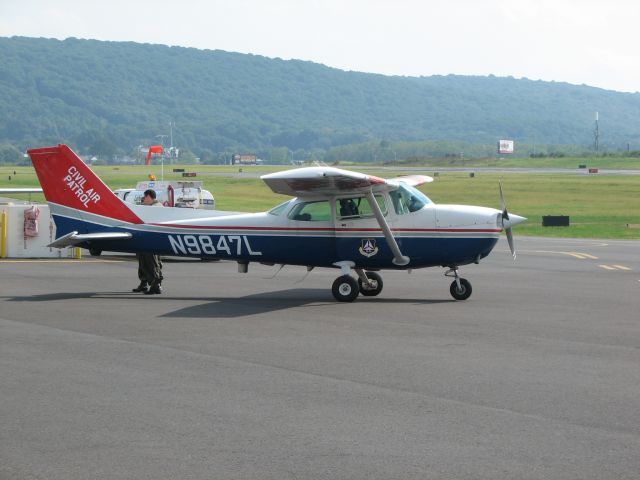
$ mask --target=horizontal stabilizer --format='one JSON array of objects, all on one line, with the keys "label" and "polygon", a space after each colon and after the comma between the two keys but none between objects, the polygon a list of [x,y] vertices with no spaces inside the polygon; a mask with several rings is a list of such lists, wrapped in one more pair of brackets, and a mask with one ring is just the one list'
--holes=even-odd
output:
[{"label": "horizontal stabilizer", "polygon": [[18,193],[41,193],[43,192],[42,188],[37,188],[33,187],[35,188],[0,188],[0,193],[6,194],[9,193],[15,194]]},{"label": "horizontal stabilizer", "polygon": [[76,231],[73,231],[57,239],[52,243],[48,245],[48,247],[59,248],[63,248],[73,246],[87,241],[128,239],[132,238],[132,234],[127,232],[106,232],[98,233],[80,234]]}]

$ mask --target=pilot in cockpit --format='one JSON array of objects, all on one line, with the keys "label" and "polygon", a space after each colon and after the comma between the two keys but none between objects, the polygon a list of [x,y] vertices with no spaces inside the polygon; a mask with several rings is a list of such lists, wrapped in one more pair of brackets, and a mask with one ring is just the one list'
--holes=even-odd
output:
[{"label": "pilot in cockpit", "polygon": [[340,217],[358,216],[359,214],[358,207],[353,199],[340,199]]}]

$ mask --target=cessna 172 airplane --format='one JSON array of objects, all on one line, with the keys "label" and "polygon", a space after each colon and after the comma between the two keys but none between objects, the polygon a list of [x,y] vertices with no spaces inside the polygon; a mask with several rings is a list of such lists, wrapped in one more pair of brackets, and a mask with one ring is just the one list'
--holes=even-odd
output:
[{"label": "cessna 172 airplane", "polygon": [[52,247],[82,246],[97,254],[103,250],[121,252],[151,252],[164,255],[237,260],[240,272],[247,272],[249,263],[303,265],[309,270],[315,267],[340,268],[341,274],[333,283],[332,292],[336,300],[346,302],[354,301],[358,295],[375,296],[381,292],[384,283],[377,271],[385,269],[408,270],[438,266],[449,268],[444,275],[454,278],[449,291],[456,300],[466,300],[472,293],[471,283],[457,274],[460,266],[478,262],[489,254],[496,244],[503,229],[515,259],[511,227],[527,219],[507,212],[501,187],[502,210],[473,206],[437,205],[414,187],[432,181],[431,177],[416,175],[387,179],[330,167],[307,167],[269,174],[260,177],[274,192],[295,197],[264,213],[240,213],[186,209],[152,208],[124,203],[94,174],[67,145],[55,146],[28,150],[49,205],[59,234]]}]

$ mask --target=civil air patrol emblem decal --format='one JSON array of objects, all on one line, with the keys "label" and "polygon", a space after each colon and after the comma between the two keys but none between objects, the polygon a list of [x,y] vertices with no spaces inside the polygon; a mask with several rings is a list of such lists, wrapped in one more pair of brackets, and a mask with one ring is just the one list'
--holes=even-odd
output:
[{"label": "civil air patrol emblem decal", "polygon": [[358,251],[365,257],[372,257],[378,253],[378,248],[376,245],[376,239],[361,239],[361,246]]}]

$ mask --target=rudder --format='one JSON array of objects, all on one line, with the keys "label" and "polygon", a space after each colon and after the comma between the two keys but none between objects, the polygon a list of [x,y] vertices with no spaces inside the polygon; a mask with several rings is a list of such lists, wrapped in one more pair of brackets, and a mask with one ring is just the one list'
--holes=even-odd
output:
[{"label": "rudder", "polygon": [[131,211],[91,169],[64,143],[57,146],[32,149],[26,151],[30,156],[47,201],[80,211],[95,214],[129,223],[143,224],[141,219]]}]

